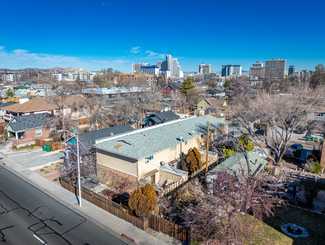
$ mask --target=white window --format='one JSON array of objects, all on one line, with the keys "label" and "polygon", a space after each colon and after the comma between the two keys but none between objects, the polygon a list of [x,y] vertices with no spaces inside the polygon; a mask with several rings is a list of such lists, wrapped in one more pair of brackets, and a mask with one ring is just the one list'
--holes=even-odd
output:
[{"label": "white window", "polygon": [[42,136],[42,129],[38,129],[37,131],[36,129],[36,137]]},{"label": "white window", "polygon": [[186,140],[185,142],[185,146],[186,145],[190,144],[190,140]]}]

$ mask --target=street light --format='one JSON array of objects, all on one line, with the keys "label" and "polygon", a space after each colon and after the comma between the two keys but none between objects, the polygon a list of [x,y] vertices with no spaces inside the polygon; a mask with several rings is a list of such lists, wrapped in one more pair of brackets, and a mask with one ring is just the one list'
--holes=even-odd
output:
[{"label": "street light", "polygon": [[58,130],[58,132],[62,132],[64,131],[69,133],[73,136],[64,142],[66,142],[73,138],[75,138],[77,142],[77,157],[78,173],[78,181],[79,197],[79,206],[82,207],[81,198],[81,189],[80,172],[80,166],[79,149],[79,139],[78,135],[76,135],[67,130]]}]

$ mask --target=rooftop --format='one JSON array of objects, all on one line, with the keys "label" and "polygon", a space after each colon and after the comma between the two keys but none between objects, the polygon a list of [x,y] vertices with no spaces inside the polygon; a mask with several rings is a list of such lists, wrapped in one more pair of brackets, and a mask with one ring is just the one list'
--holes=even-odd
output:
[{"label": "rooftop", "polygon": [[105,137],[109,137],[114,135],[114,136],[119,134],[135,130],[129,125],[131,124],[126,124],[126,125],[110,127],[93,131],[88,132],[79,134],[79,139],[84,142],[88,145],[88,144],[92,146],[94,145],[96,140]]},{"label": "rooftop", "polygon": [[162,123],[167,122],[172,120],[176,120],[180,118],[180,117],[171,111],[167,111],[165,112],[161,112],[152,114],[147,117],[147,118],[152,120],[156,123]]},{"label": "rooftop", "polygon": [[8,124],[7,126],[6,126],[9,131],[15,132],[19,132],[24,131],[30,129],[42,128],[46,126],[47,120],[53,116],[47,113],[40,113],[38,114],[34,114],[14,117]]},{"label": "rooftop", "polygon": [[210,130],[213,130],[226,124],[225,120],[218,119],[210,115],[207,115],[203,117],[190,117],[169,122],[160,124],[142,129],[140,129],[114,137],[105,138],[96,140],[95,148],[108,152],[116,154],[130,158],[139,160],[168,148],[206,133],[207,129],[207,122],[210,121]]},{"label": "rooftop", "polygon": [[[210,171],[209,172],[208,174],[212,175],[217,172],[221,171],[225,171],[229,170],[235,172],[242,170],[246,171],[247,173],[247,165],[246,160],[243,153],[239,153],[229,157],[224,161]],[[251,172],[255,175],[256,175],[263,169],[267,162],[265,159],[258,155],[252,152],[248,152],[248,160],[249,158]]]},{"label": "rooftop", "polygon": [[[42,98],[35,98],[28,101],[24,103],[18,103],[4,107],[3,108],[3,109],[11,112],[20,113],[25,113],[41,111],[46,111],[51,110],[58,109],[58,106],[53,103],[50,98],[40,97]],[[67,108],[71,107],[74,103],[78,101],[84,100],[87,99],[81,96],[68,96],[65,101],[65,108]]]}]

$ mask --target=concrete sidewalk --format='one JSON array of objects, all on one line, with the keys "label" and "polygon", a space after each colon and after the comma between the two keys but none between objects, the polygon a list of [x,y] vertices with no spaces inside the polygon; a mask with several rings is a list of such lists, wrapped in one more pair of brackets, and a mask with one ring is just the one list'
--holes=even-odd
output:
[{"label": "concrete sidewalk", "polygon": [[[117,217],[102,209],[83,199],[81,209],[78,205],[76,196],[69,191],[46,179],[15,161],[9,157],[4,157],[0,162],[2,166],[44,192],[54,199],[60,202],[75,212],[85,217],[120,239],[122,234],[124,234],[133,239],[140,245],[163,245],[165,243],[142,230],[134,226],[130,223]],[[134,244],[125,239],[121,239],[128,244]]]}]

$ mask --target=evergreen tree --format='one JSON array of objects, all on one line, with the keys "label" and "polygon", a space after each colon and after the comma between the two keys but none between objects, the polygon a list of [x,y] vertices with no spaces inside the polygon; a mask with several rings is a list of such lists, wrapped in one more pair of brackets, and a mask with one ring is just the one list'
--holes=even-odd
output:
[{"label": "evergreen tree", "polygon": [[185,95],[186,95],[187,91],[192,89],[196,86],[192,83],[194,83],[194,79],[193,77],[189,77],[185,80],[184,81],[184,82],[180,88],[180,92]]},{"label": "evergreen tree", "polygon": [[13,89],[12,88],[8,88],[8,91],[7,89],[6,94],[7,98],[10,98],[14,97],[15,94]]},{"label": "evergreen tree", "polygon": [[229,80],[227,79],[225,82],[224,87],[227,88],[231,86],[229,85],[231,85]]}]

